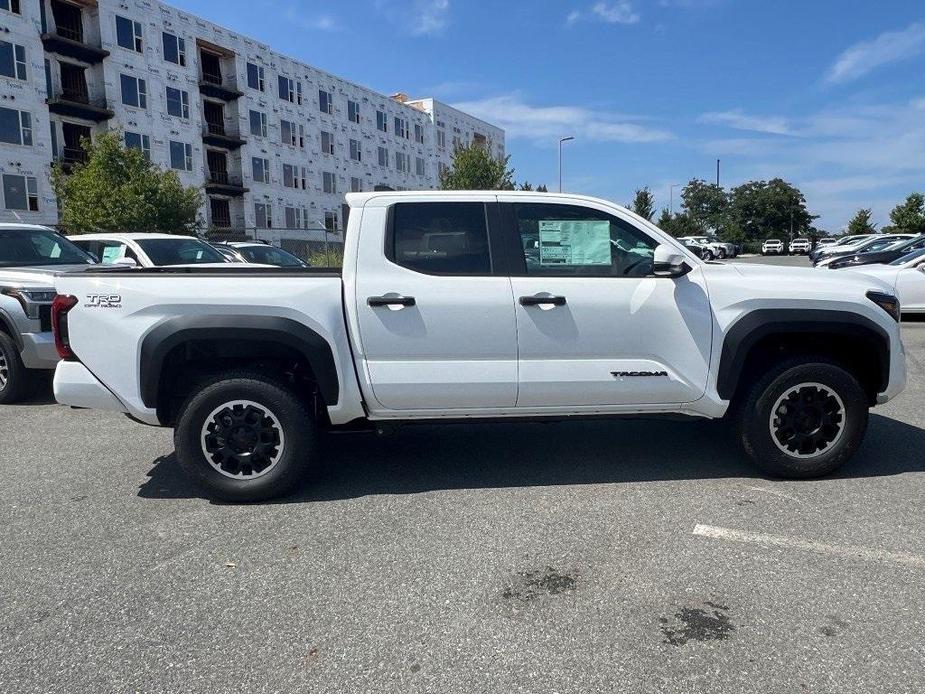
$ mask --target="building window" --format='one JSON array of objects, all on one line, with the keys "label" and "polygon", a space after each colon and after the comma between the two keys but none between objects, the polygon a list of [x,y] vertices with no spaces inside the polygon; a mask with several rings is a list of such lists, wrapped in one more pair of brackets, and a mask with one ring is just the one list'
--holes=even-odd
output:
[{"label": "building window", "polygon": [[415,167],[416,175],[422,177],[425,175],[425,161],[423,157],[416,157],[415,163]]},{"label": "building window", "polygon": [[3,185],[4,203],[6,210],[39,211],[37,187],[37,181],[35,177],[10,174],[3,174]]},{"label": "building window", "polygon": [[415,141],[419,144],[424,144],[424,130],[423,125],[419,124],[414,124],[414,137]]},{"label": "building window", "polygon": [[252,157],[252,173],[254,181],[257,182],[268,184],[270,183],[270,173],[269,169],[270,165],[268,158],[256,157]]},{"label": "building window", "polygon": [[279,92],[280,98],[287,101],[301,105],[302,103],[302,83],[279,74],[278,80]]},{"label": "building window", "polygon": [[307,187],[307,172],[305,167],[300,167],[296,165],[283,164],[283,182],[285,187],[305,190]]},{"label": "building window", "polygon": [[321,150],[323,154],[332,155],[334,154],[334,137],[332,133],[325,131],[321,131],[320,135],[321,137]]},{"label": "building window", "polygon": [[189,94],[185,91],[167,86],[166,90],[167,110],[169,115],[185,119],[189,119],[190,115],[189,104]]},{"label": "building window", "polygon": [[410,157],[407,153],[401,152],[395,152],[395,169],[400,172],[407,173],[410,168]]},{"label": "building window", "polygon": [[387,115],[385,112],[377,110],[377,129],[382,132],[386,133],[388,132],[387,123]]},{"label": "building window", "polygon": [[263,137],[267,137],[267,117],[266,113],[253,110],[250,110],[249,114],[250,134],[256,136]]},{"label": "building window", "polygon": [[256,225],[258,228],[267,229],[272,228],[272,207],[270,204],[260,203],[255,203],[255,209]]},{"label": "building window", "polygon": [[446,145],[446,136],[445,131],[441,129],[436,129],[436,137],[437,147],[440,149],[445,149]]},{"label": "building window", "polygon": [[348,107],[348,120],[357,124],[361,123],[360,122],[360,106],[358,102],[350,100],[349,99],[347,103]]},{"label": "building window", "polygon": [[362,155],[361,144],[359,140],[350,139],[349,144],[349,155],[351,160],[359,162],[362,161]]},{"label": "building window", "polygon": [[21,15],[20,0],[0,0],[0,9],[6,10],[15,14]]},{"label": "building window", "polygon": [[438,162],[438,175],[441,180],[446,172],[448,172],[449,168],[446,164],[442,162]]},{"label": "building window", "polygon": [[143,52],[142,30],[142,26],[140,22],[134,21],[118,15],[116,17],[117,41],[118,45],[122,47],[139,53]]},{"label": "building window", "polygon": [[379,146],[378,149],[378,165],[382,167],[388,167],[389,159],[389,153],[387,148]]},{"label": "building window", "polygon": [[20,45],[11,43],[4,41],[0,41],[0,75],[20,80],[27,80],[25,48]]},{"label": "building window", "polygon": [[351,192],[362,192],[363,189],[362,184],[362,179],[358,177],[351,177],[350,182],[350,188]]},{"label": "building window", "polygon": [[251,63],[247,63],[247,76],[248,86],[253,89],[263,92],[266,90],[264,67]]},{"label": "building window", "polygon": [[302,208],[286,206],[285,209],[285,221],[287,229],[300,229],[304,227],[307,228],[308,215],[306,210]]},{"label": "building window", "polygon": [[4,108],[0,107],[0,142],[11,144],[31,146],[33,143],[32,134],[31,115],[27,112]]},{"label": "building window", "polygon": [[146,159],[150,159],[150,139],[148,135],[127,131],[124,134],[125,147],[141,150]]},{"label": "building window", "polygon": [[120,77],[121,82],[122,102],[125,105],[140,108],[147,108],[146,96],[146,80],[122,74]]},{"label": "building window", "polygon": [[333,97],[332,93],[322,89],[319,89],[319,108],[322,113],[333,114]]},{"label": "building window", "polygon": [[174,141],[170,141],[169,145],[170,159],[170,167],[175,170],[192,171],[192,145],[186,143]]},{"label": "building window", "polygon": [[304,148],[304,126],[287,120],[280,120],[281,130],[281,143],[296,147]]},{"label": "building window", "polygon": [[162,32],[162,38],[164,57],[165,60],[183,67],[187,66],[186,59],[185,40],[177,36],[167,32]]},{"label": "building window", "polygon": [[407,139],[410,137],[408,120],[400,117],[394,117],[394,123],[395,135]]},{"label": "building window", "polygon": [[336,233],[339,231],[338,214],[334,211],[325,211],[325,228],[327,232]]},{"label": "building window", "polygon": [[334,173],[328,172],[322,172],[323,186],[323,193],[337,194],[336,178]]},{"label": "building window", "polygon": [[211,197],[209,200],[210,202],[211,223],[213,227],[227,228],[231,227],[231,218],[229,201],[224,198]]}]

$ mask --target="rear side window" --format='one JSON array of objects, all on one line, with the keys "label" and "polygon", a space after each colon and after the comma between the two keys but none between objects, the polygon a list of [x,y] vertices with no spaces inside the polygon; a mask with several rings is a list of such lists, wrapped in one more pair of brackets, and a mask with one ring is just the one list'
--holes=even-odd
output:
[{"label": "rear side window", "polygon": [[387,244],[387,257],[397,264],[415,271],[427,274],[450,275],[487,275],[491,273],[491,262],[485,204],[475,202],[436,202],[432,203],[399,203],[393,206],[391,231]]}]

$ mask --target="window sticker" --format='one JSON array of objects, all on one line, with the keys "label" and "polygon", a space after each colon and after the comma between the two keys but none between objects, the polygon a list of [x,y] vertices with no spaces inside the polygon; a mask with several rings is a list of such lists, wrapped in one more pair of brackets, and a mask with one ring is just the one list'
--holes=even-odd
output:
[{"label": "window sticker", "polygon": [[611,265],[611,255],[610,221],[540,220],[539,225],[539,237],[540,265],[545,266],[574,265]]},{"label": "window sticker", "polygon": [[106,246],[102,252],[102,264],[111,264],[115,262],[120,258],[121,252],[121,246]]}]

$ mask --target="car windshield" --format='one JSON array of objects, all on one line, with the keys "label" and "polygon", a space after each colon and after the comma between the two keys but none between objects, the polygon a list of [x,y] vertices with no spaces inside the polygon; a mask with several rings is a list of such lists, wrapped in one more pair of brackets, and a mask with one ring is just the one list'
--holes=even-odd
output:
[{"label": "car windshield", "polygon": [[197,239],[187,238],[154,238],[137,240],[138,244],[155,266],[164,266],[209,263],[222,263],[227,262],[224,256],[207,244]]},{"label": "car windshield", "polygon": [[236,248],[249,262],[265,264],[283,267],[304,267],[307,265],[302,260],[290,253],[274,246],[266,245],[258,246],[240,246]]},{"label": "car windshield", "polygon": [[909,262],[920,258],[925,257],[925,248],[919,248],[893,261],[888,265],[897,266],[904,265]]},{"label": "car windshield", "polygon": [[0,234],[0,267],[13,267],[46,266],[76,264],[93,264],[94,260],[67,239],[53,231],[42,229],[1,229]]}]

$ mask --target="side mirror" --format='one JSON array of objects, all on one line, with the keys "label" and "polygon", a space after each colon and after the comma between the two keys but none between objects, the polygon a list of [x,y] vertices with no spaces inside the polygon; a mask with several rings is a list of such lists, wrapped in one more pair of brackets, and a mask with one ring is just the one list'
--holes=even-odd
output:
[{"label": "side mirror", "polygon": [[685,256],[672,246],[667,244],[660,244],[655,249],[653,257],[653,274],[658,277],[679,277],[687,273],[691,268],[687,265]]}]

